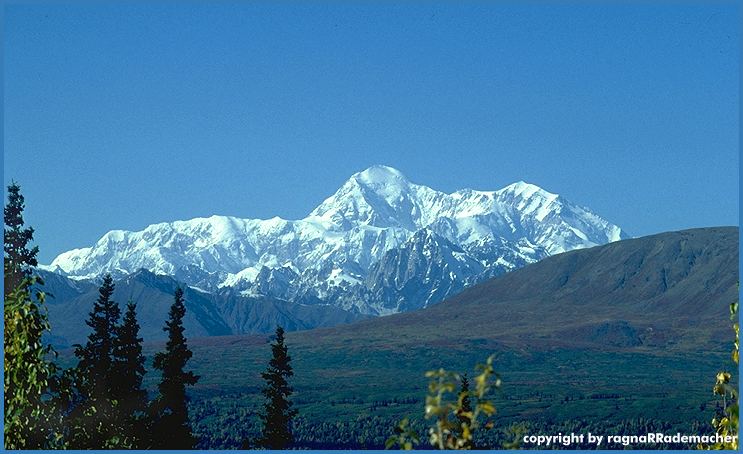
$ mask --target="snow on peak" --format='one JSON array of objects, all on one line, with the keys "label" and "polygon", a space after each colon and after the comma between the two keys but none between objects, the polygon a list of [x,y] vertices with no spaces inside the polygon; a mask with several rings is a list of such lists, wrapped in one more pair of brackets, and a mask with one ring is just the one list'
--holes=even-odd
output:
[{"label": "snow on peak", "polygon": [[377,205],[380,203],[384,203],[395,209],[405,198],[409,197],[411,189],[411,184],[405,176],[398,170],[388,166],[376,165],[357,173],[352,176],[351,181],[355,181],[360,186],[362,195],[370,205]]},{"label": "snow on peak", "polygon": [[512,194],[512,195],[524,198],[529,198],[536,194],[546,198],[556,198],[558,195],[549,192],[536,185],[520,180],[505,187],[495,192],[502,194]]},{"label": "snow on peak", "polygon": [[362,184],[369,185],[388,185],[392,184],[397,185],[405,185],[409,183],[408,179],[397,169],[383,165],[375,165],[353,175],[352,178]]},{"label": "snow on peak", "polygon": [[[520,252],[526,262],[537,260],[542,251],[552,254],[583,247],[588,247],[628,237],[621,229],[585,208],[573,204],[533,184],[519,181],[496,191],[462,190],[449,194],[410,182],[400,171],[388,166],[376,165],[354,174],[334,193],[313,210],[304,220],[285,220],[277,217],[263,220],[218,216],[156,224],[137,232],[115,230],[106,234],[93,246],[60,254],[50,266],[72,276],[96,276],[106,272],[118,271],[131,273],[143,267],[153,272],[173,275],[191,285],[201,285],[208,280],[212,287],[253,281],[263,267],[276,268],[289,263],[294,274],[303,275],[320,270],[342,269],[344,274],[362,277],[386,252],[403,244],[424,227],[431,230],[420,234],[434,233],[460,249],[474,248],[488,238],[513,244],[532,244],[540,251]],[[488,263],[497,261],[491,256]]]},{"label": "snow on peak", "polygon": [[417,186],[410,183],[400,171],[388,166],[377,165],[352,175],[339,189],[311,212],[310,216],[320,217],[344,228],[356,223],[384,228],[393,226],[409,228],[415,227],[414,200],[413,192]]}]

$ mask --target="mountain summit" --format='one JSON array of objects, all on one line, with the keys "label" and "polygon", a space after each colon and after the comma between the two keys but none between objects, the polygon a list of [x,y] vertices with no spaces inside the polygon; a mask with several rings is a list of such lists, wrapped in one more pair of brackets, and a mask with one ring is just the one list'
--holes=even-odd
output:
[{"label": "mountain summit", "polygon": [[[137,232],[110,231],[93,246],[61,253],[46,269],[77,279],[93,278],[108,272],[122,277],[143,268],[155,273],[165,274],[211,292],[229,287],[247,294],[269,296],[305,304],[326,303],[363,313],[386,314],[433,304],[474,282],[515,269],[553,254],[615,241],[628,237],[620,228],[587,209],[534,185],[520,181],[496,191],[461,190],[448,194],[409,181],[399,170],[385,166],[373,166],[352,176],[334,193],[301,220],[268,219],[261,220],[219,216],[156,224]],[[415,275],[398,267],[416,266]],[[410,289],[415,281],[416,290],[408,295],[403,289]],[[421,279],[429,273],[432,279]]]},{"label": "mountain summit", "polygon": [[386,166],[373,166],[352,176],[330,197],[313,210],[309,215],[327,220],[339,226],[347,226],[351,223],[381,227],[402,227],[408,229],[415,229],[413,206],[416,199],[415,194],[417,186],[411,184],[403,174],[397,170]]}]

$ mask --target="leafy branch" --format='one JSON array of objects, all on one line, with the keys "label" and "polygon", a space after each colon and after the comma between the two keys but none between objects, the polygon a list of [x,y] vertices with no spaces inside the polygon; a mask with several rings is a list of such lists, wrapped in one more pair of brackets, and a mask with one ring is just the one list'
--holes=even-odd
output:
[{"label": "leafy branch", "polygon": [[[488,419],[496,413],[496,407],[487,397],[493,388],[498,389],[501,385],[501,381],[493,366],[494,357],[491,355],[484,364],[477,365],[478,374],[474,379],[474,391],[464,387],[457,393],[458,386],[463,383],[463,377],[456,373],[441,369],[426,372],[425,376],[430,379],[425,404],[425,420],[433,420],[433,424],[428,430],[428,443],[436,449],[472,449],[474,432],[481,428],[490,429],[494,424]],[[388,450],[396,445],[408,451],[420,442],[420,436],[411,427],[408,418],[404,418],[395,430],[395,434],[388,439],[385,445]]]}]

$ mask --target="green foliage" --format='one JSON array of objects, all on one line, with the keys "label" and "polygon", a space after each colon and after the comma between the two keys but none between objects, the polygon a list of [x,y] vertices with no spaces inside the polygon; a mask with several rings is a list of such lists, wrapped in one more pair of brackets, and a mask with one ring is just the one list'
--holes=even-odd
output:
[{"label": "green foliage", "polygon": [[[491,355],[484,364],[480,364],[476,367],[480,373],[475,377],[475,390],[470,392],[468,380],[456,373],[441,369],[427,372],[426,377],[430,378],[425,407],[425,418],[433,420],[434,424],[428,430],[428,440],[430,445],[437,449],[472,449],[474,433],[479,428],[491,428],[493,423],[487,419],[496,413],[495,405],[487,398],[492,388],[500,388],[501,382],[493,367],[493,356]],[[419,437],[415,431],[410,428],[408,420],[404,419],[395,430],[395,434],[384,445],[388,449],[398,444],[403,449],[412,449]],[[454,395],[458,383],[461,387],[460,392]]]},{"label": "green foliage", "polygon": [[284,331],[282,327],[276,327],[275,342],[271,345],[272,356],[266,371],[261,374],[266,383],[262,391],[266,400],[264,404],[264,412],[261,416],[263,423],[263,429],[261,445],[270,449],[285,449],[291,445],[294,439],[292,433],[292,420],[297,414],[297,410],[292,408],[292,403],[289,399],[293,391],[287,380],[294,375],[290,362],[291,358],[288,354],[288,349],[285,344]]},{"label": "green foliage", "polygon": [[4,302],[4,403],[5,407],[4,438],[6,449],[41,449],[59,446],[60,442],[55,426],[51,409],[44,398],[56,369],[47,359],[52,352],[51,347],[43,344],[42,334],[50,329],[44,310],[44,293],[39,291],[32,295],[31,287],[37,282],[36,278],[31,277],[23,279],[15,289],[11,289]]},{"label": "green foliage", "polygon": [[[529,426],[524,422],[517,422],[509,425],[504,429],[504,436],[505,440],[502,444],[503,449],[511,450],[520,449],[523,436],[528,432],[527,428]],[[550,431],[543,431],[540,433],[550,433]]]},{"label": "green foliage", "polygon": [[385,442],[385,449],[390,449],[396,445],[399,445],[402,450],[412,450],[414,446],[420,443],[420,438],[417,432],[411,427],[409,418],[406,417],[401,420],[394,430],[394,435]]},{"label": "green foliage", "polygon": [[[460,439],[464,436],[460,430],[464,427],[469,427],[471,424],[470,415],[474,412],[471,404],[469,382],[466,372],[461,378],[461,382],[459,395],[462,396],[461,410],[457,416],[459,423],[454,429]],[[472,449],[472,440],[467,440],[462,449]]]},{"label": "green foliage", "polygon": [[184,371],[186,364],[192,356],[192,352],[188,347],[184,333],[183,320],[186,310],[183,297],[183,289],[177,288],[175,294],[175,300],[169,311],[169,319],[163,329],[169,334],[165,352],[156,353],[153,363],[154,367],[162,372],[161,382],[158,386],[159,395],[152,405],[152,447],[156,449],[192,449],[195,445],[197,440],[193,435],[190,425],[187,404],[186,386],[191,386],[197,383],[199,378],[190,371]]},{"label": "green foliage", "polygon": [[[733,386],[731,382],[732,378],[732,374],[726,371],[722,371],[717,373],[715,386],[713,388],[713,393],[722,398],[722,410],[715,416],[711,422],[717,434],[723,437],[730,436],[735,436],[732,442],[720,442],[708,446],[700,445],[699,449],[724,450],[737,450],[739,446],[738,438],[739,430],[739,396],[737,386]],[[739,363],[739,343],[738,302],[735,302],[730,305],[730,317],[733,322],[733,329],[735,333],[734,346],[731,355],[733,361],[737,366]]]}]

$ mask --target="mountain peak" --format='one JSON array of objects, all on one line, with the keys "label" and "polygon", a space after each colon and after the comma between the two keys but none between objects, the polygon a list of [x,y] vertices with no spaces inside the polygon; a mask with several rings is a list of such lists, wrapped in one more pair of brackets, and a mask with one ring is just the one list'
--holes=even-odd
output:
[{"label": "mountain peak", "polygon": [[352,175],[334,194],[311,212],[311,216],[323,217],[330,220],[337,225],[348,226],[348,222],[365,224],[380,227],[403,227],[407,229],[415,229],[415,223],[413,219],[414,203],[411,193],[416,186],[410,183],[400,171],[391,167],[382,165],[375,165]]},{"label": "mountain peak", "polygon": [[515,196],[519,196],[524,198],[528,198],[535,194],[541,195],[547,198],[556,198],[558,195],[547,191],[540,187],[534,184],[520,180],[497,191],[499,193],[510,193]]},{"label": "mountain peak", "polygon": [[402,183],[409,183],[408,179],[398,169],[383,165],[375,165],[355,174],[351,177],[358,182],[366,185],[370,185]]}]

